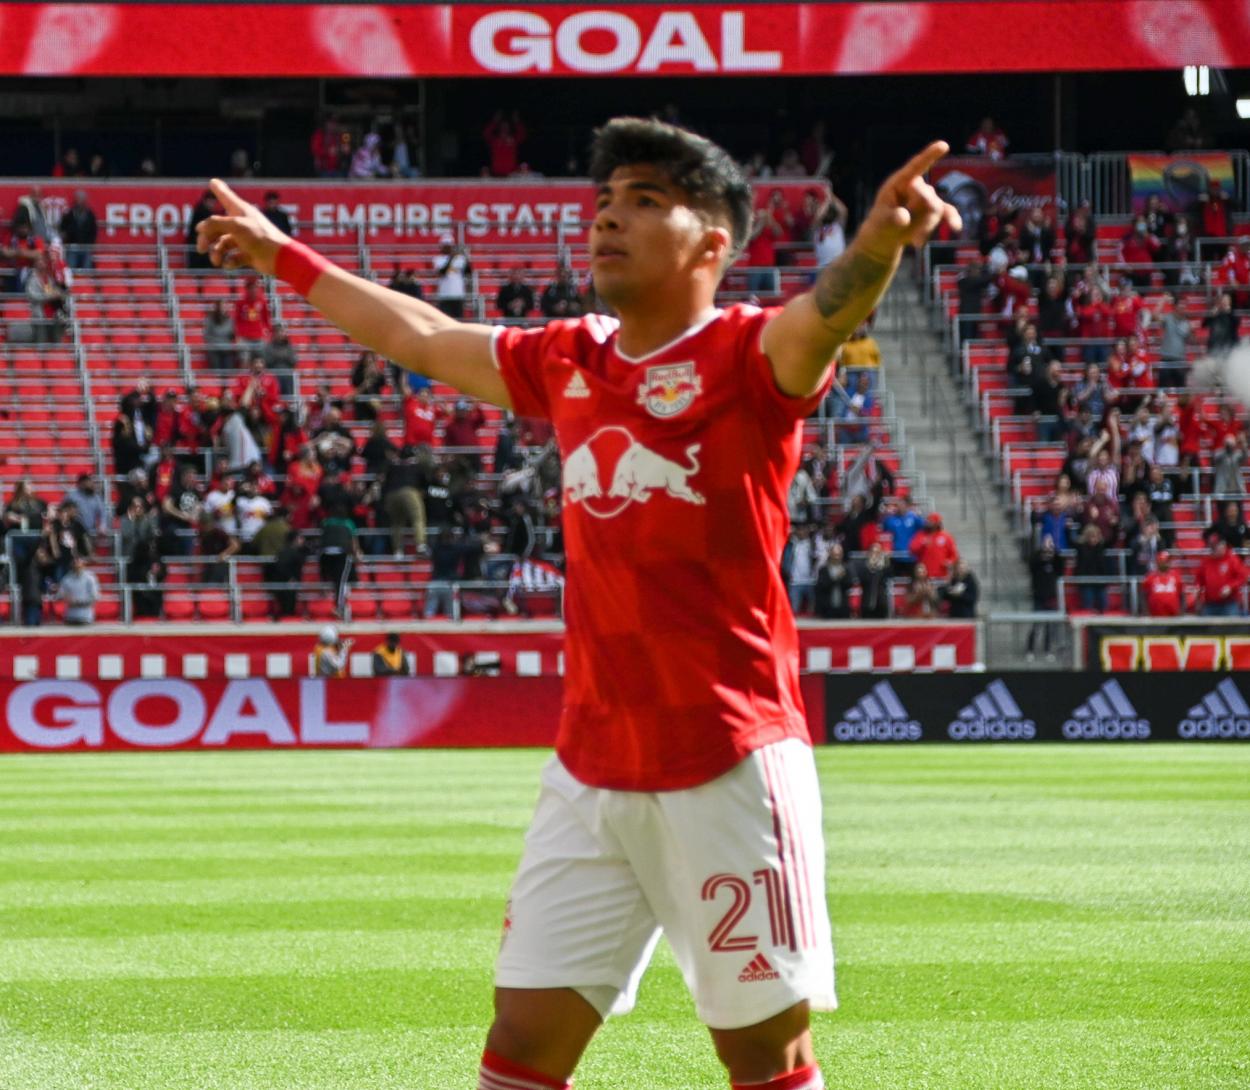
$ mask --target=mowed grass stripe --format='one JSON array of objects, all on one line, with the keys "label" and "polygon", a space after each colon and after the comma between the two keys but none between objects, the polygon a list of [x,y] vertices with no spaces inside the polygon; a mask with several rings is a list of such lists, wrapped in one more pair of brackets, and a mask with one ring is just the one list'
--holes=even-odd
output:
[{"label": "mowed grass stripe", "polygon": [[[457,924],[431,942],[431,932],[440,931],[438,913],[412,903],[394,922],[405,924],[386,931],[344,928],[336,930],[273,928],[231,933],[230,943],[205,939],[204,932],[161,932],[123,937],[0,939],[0,963],[9,982],[97,979],[118,976],[153,979],[197,976],[264,975],[299,971],[314,962],[318,972],[383,969],[439,968],[464,970],[480,967],[499,936],[502,912],[498,902],[462,902]],[[889,927],[854,925],[838,927],[838,961],[843,971],[863,965],[930,965],[937,952],[956,966],[1010,964],[1036,940],[1035,924],[1000,922],[969,924],[926,924]],[[1193,923],[1180,934],[1170,925],[1150,923],[1137,926],[1132,933],[1108,933],[1105,923],[1049,927],[1047,957],[1057,962],[1140,961],[1250,964],[1250,935],[1241,924]]]}]

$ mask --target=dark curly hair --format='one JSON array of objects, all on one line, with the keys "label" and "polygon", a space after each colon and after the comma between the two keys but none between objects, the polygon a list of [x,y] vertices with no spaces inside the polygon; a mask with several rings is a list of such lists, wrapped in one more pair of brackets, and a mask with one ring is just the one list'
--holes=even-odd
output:
[{"label": "dark curly hair", "polygon": [[696,210],[726,220],[730,226],[732,256],[739,254],[749,238],[753,211],[753,191],[739,165],[725,150],[710,140],[680,127],[653,119],[623,117],[613,119],[595,131],[591,147],[589,173],[595,183],[602,186],[619,167],[637,164],[652,165],[666,174],[670,182],[685,191]]}]

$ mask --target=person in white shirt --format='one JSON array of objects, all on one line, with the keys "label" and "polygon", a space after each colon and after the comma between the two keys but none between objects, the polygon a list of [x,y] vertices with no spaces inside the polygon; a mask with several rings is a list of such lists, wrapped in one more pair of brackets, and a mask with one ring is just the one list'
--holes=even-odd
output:
[{"label": "person in white shirt", "polygon": [[449,316],[458,319],[463,319],[469,278],[472,272],[472,267],[467,254],[463,248],[456,246],[455,238],[449,231],[440,236],[440,254],[433,260],[432,267],[437,280],[436,301],[440,309]]},{"label": "person in white shirt", "polygon": [[245,546],[250,544],[273,511],[272,505],[266,497],[256,494],[255,487],[250,481],[244,480],[239,483],[234,503],[237,536]]}]

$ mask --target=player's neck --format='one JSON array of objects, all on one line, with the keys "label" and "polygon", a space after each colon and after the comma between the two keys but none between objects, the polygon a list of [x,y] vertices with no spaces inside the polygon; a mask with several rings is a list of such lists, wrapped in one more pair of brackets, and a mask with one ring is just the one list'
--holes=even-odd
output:
[{"label": "player's neck", "polygon": [[687,306],[658,308],[653,306],[618,309],[620,325],[616,347],[623,355],[633,358],[643,357],[679,338],[687,331],[707,321],[716,311],[710,300],[692,300]]}]

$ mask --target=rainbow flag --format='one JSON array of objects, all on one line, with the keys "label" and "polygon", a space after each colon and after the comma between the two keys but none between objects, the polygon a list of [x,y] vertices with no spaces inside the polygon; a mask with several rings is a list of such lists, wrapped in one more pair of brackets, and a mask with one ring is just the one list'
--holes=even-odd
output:
[{"label": "rainbow flag", "polygon": [[1150,196],[1159,196],[1164,206],[1174,212],[1188,211],[1200,193],[1205,192],[1212,181],[1219,182],[1226,195],[1233,193],[1234,175],[1232,159],[1228,152],[1212,151],[1173,155],[1157,154],[1130,154],[1128,158],[1131,182],[1133,212],[1141,212]]}]

